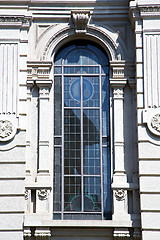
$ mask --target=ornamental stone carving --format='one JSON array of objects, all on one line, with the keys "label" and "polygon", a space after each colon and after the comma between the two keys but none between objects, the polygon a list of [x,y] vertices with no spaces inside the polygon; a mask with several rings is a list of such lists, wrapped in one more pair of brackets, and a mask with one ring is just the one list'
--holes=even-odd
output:
[{"label": "ornamental stone carving", "polygon": [[124,200],[126,195],[124,190],[122,189],[117,189],[115,192],[115,194],[116,200],[121,201],[123,201]]},{"label": "ornamental stone carving", "polygon": [[152,128],[156,130],[156,131],[160,133],[160,114],[156,114],[152,117],[151,122],[151,124]]},{"label": "ornamental stone carving", "polygon": [[6,141],[10,140],[13,136],[14,130],[13,124],[8,120],[0,120],[0,141]]},{"label": "ornamental stone carving", "polygon": [[42,189],[38,190],[38,196],[40,200],[46,200],[48,197],[48,193],[47,189]]},{"label": "ornamental stone carving", "polygon": [[29,198],[29,191],[30,190],[26,189],[24,194],[25,200],[28,200]]},{"label": "ornamental stone carving", "polygon": [[113,91],[114,98],[123,98],[123,88],[114,88]]},{"label": "ornamental stone carving", "polygon": [[73,22],[75,26],[75,32],[78,33],[86,33],[86,28],[89,20],[90,14],[90,12],[89,11],[81,10],[75,10],[71,12],[72,18],[73,18]]}]

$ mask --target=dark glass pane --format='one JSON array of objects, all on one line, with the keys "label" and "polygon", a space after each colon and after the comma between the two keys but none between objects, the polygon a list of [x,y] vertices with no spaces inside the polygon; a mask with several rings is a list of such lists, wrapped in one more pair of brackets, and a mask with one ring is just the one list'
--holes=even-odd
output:
[{"label": "dark glass pane", "polygon": [[99,77],[84,77],[83,80],[83,106],[86,107],[99,107]]},{"label": "dark glass pane", "polygon": [[99,129],[100,131],[99,120],[99,110],[92,109],[88,109],[83,111],[83,158],[84,170],[84,174],[89,174],[91,175],[100,174],[100,143],[99,145],[100,140]]},{"label": "dark glass pane", "polygon": [[69,64],[72,65],[70,64],[77,65],[95,65],[99,63],[97,56],[92,52],[89,50],[82,48],[78,48],[80,49],[77,49],[69,53],[66,58],[64,62],[65,65]]},{"label": "dark glass pane", "polygon": [[102,66],[101,69],[101,73],[104,74],[108,75],[109,73],[109,66]]},{"label": "dark glass pane", "polygon": [[81,211],[81,178],[79,177],[64,177],[64,211]]},{"label": "dark glass pane", "polygon": [[74,109],[65,109],[64,112],[64,170],[65,174],[81,174],[81,123],[80,110]]},{"label": "dark glass pane", "polygon": [[111,215],[111,182],[110,177],[111,179],[110,166],[110,148],[108,147],[103,147],[102,150],[102,155],[103,171],[103,192],[104,216],[106,219],[110,219]]},{"label": "dark glass pane", "polygon": [[54,211],[61,211],[61,148],[57,147],[55,147],[54,150]]},{"label": "dark glass pane", "polygon": [[62,141],[61,137],[55,137],[54,140],[54,145],[61,145],[62,143]]},{"label": "dark glass pane", "polygon": [[84,211],[101,211],[101,178],[99,177],[84,177]]},{"label": "dark glass pane", "polygon": [[77,78],[73,77],[65,77],[64,84],[64,106],[67,107],[79,107],[80,105],[81,96],[80,83],[80,78],[76,77]]},{"label": "dark glass pane", "polygon": [[53,220],[61,220],[61,213],[54,213],[53,216]]},{"label": "dark glass pane", "polygon": [[62,86],[61,77],[55,77],[54,80],[54,99],[55,97],[54,106],[54,134],[57,135],[61,135],[62,127]]}]

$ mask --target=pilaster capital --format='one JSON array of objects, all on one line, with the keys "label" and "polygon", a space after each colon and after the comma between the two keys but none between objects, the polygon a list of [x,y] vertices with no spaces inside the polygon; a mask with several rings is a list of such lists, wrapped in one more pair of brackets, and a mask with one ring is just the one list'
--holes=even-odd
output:
[{"label": "pilaster capital", "polygon": [[115,62],[110,62],[111,76],[110,80],[110,84],[112,88],[120,86],[121,87],[125,87],[126,83],[127,83],[127,79],[125,77],[125,62],[123,61],[117,61]]},{"label": "pilaster capital", "polygon": [[52,68],[52,62],[46,61],[28,61],[27,64],[27,81],[40,79],[41,80],[48,80],[50,76],[51,66]]}]

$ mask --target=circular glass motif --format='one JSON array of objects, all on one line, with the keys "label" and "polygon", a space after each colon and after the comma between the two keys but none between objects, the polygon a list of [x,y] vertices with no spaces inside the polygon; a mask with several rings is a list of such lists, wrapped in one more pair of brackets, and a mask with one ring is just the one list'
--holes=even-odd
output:
[{"label": "circular glass motif", "polygon": [[[77,79],[73,81],[70,87],[70,93],[71,97],[77,101],[79,101],[79,103],[81,99],[80,88],[81,90],[80,85],[80,79]],[[83,101],[87,101],[92,97],[93,91],[93,86],[91,82],[87,79],[83,79]]]}]

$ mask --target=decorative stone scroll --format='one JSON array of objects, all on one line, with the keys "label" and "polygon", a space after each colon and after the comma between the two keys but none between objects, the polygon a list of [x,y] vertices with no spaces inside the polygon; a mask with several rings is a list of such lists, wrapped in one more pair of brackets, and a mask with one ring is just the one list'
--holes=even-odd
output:
[{"label": "decorative stone scroll", "polygon": [[75,32],[78,33],[86,33],[86,30],[90,15],[90,12],[85,10],[73,10],[71,13],[73,20],[73,21],[75,28]]},{"label": "decorative stone scroll", "polygon": [[116,200],[121,201],[123,201],[124,200],[126,195],[125,196],[125,191],[122,189],[117,189],[115,193]]},{"label": "decorative stone scroll", "polygon": [[47,189],[42,189],[38,190],[38,196],[40,200],[46,200],[48,197],[48,193]]}]

